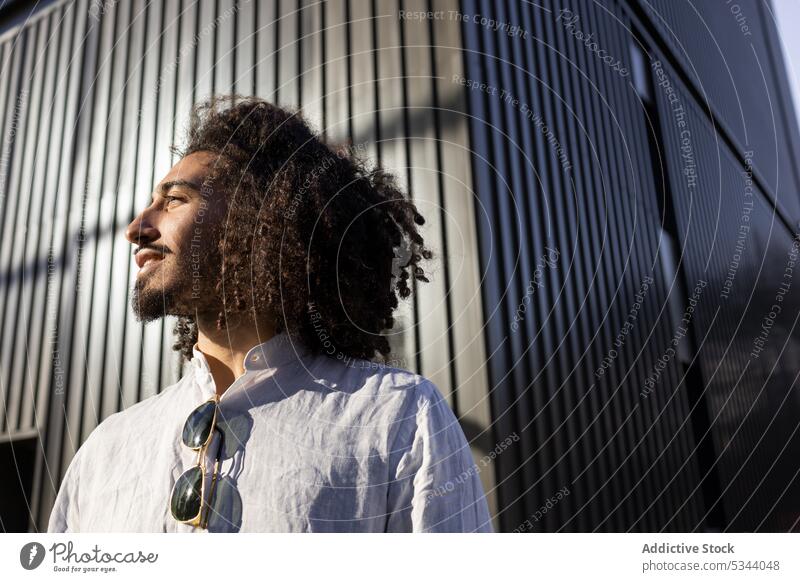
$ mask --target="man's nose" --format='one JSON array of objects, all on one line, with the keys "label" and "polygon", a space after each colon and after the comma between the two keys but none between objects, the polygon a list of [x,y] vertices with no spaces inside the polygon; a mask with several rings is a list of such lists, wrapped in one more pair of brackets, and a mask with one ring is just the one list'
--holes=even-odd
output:
[{"label": "man's nose", "polygon": [[131,244],[140,245],[150,243],[156,240],[160,237],[160,233],[149,218],[147,211],[143,211],[126,227],[126,238]]}]

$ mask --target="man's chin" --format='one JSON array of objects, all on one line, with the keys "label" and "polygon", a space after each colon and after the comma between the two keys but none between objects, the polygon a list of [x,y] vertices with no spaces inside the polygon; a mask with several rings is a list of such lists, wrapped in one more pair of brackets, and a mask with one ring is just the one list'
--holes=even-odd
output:
[{"label": "man's chin", "polygon": [[167,311],[164,301],[164,297],[160,294],[143,293],[134,291],[131,301],[131,305],[134,316],[139,321],[145,323],[157,320],[167,315]]},{"label": "man's chin", "polygon": [[157,320],[170,315],[184,315],[177,306],[179,293],[174,289],[152,288],[144,281],[137,280],[134,286],[131,301],[131,305],[134,316],[138,321],[145,323]]}]

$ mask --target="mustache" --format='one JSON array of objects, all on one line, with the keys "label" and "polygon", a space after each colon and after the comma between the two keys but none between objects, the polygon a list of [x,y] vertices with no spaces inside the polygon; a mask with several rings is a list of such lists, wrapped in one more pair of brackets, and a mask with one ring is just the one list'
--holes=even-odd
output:
[{"label": "mustache", "polygon": [[135,250],[133,254],[135,255],[140,252],[146,250],[153,250],[160,253],[165,255],[171,252],[166,246],[160,245],[146,244],[148,245],[143,245],[139,247]]}]

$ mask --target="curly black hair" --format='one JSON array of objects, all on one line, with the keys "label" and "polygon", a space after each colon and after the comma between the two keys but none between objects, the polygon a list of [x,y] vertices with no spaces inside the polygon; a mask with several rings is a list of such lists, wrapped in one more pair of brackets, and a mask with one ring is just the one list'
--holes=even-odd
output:
[{"label": "curly black hair", "polygon": [[[394,326],[393,312],[400,298],[408,298],[412,291],[409,281],[428,281],[419,262],[433,258],[417,228],[426,222],[412,201],[399,189],[393,176],[378,166],[369,172],[365,162],[349,147],[331,144],[314,133],[300,111],[280,107],[256,97],[230,95],[213,97],[192,107],[186,146],[169,148],[181,158],[199,150],[219,154],[209,179],[229,197],[225,234],[220,237],[221,275],[215,289],[223,304],[215,326],[225,328],[225,312],[249,312],[256,316],[267,316],[278,332],[284,331],[316,353],[366,359],[375,359],[377,351],[385,360],[391,352],[385,332]],[[173,348],[191,360],[198,327],[193,316],[180,316],[174,332],[178,339]]]}]

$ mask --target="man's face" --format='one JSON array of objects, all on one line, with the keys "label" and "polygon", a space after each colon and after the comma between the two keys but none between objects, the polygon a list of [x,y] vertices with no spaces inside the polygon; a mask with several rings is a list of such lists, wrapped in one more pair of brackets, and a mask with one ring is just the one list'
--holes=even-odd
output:
[{"label": "man's face", "polygon": [[213,291],[220,269],[218,243],[226,211],[226,200],[222,192],[215,192],[207,179],[219,157],[211,152],[195,152],[181,159],[166,175],[156,187],[150,204],[126,228],[126,239],[135,245],[134,258],[139,267],[131,301],[134,314],[140,321],[152,321],[167,315],[194,315],[212,310],[216,303]]}]

